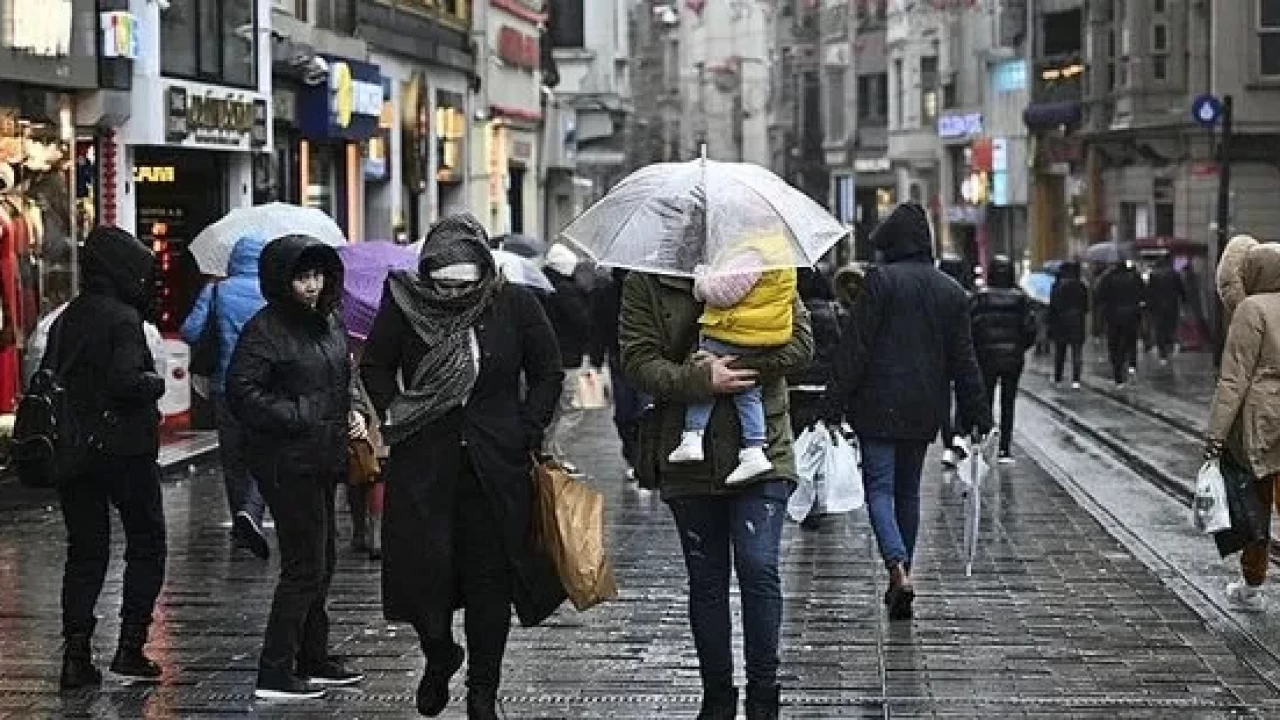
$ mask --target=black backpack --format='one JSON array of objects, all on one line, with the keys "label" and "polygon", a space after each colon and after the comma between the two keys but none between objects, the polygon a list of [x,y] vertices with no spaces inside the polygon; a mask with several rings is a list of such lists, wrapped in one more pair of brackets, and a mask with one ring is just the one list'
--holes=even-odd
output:
[{"label": "black backpack", "polygon": [[50,341],[40,366],[18,403],[11,451],[20,481],[27,486],[45,488],[53,487],[77,474],[86,462],[90,440],[83,428],[63,382],[64,375],[78,358],[85,346],[82,339],[65,358],[62,353],[64,320],[67,314],[65,310],[50,331]]}]

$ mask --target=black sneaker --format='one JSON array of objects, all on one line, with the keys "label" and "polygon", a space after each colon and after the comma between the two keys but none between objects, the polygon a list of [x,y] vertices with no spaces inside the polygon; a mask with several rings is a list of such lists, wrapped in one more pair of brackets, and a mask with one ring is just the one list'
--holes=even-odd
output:
[{"label": "black sneaker", "polygon": [[331,657],[318,666],[314,667],[299,667],[299,675],[316,685],[334,687],[348,686],[357,684],[365,679],[365,674],[348,668],[339,658]]},{"label": "black sneaker", "polygon": [[140,647],[136,647],[121,645],[118,649],[109,668],[113,674],[123,680],[145,682],[158,680],[163,674],[161,666],[153,661],[145,655]]},{"label": "black sneaker", "polygon": [[233,522],[233,535],[239,543],[250,550],[257,557],[266,561],[270,556],[270,548],[266,537],[257,521],[247,511],[238,511],[235,516]]},{"label": "black sneaker", "polygon": [[292,675],[260,672],[257,684],[254,693],[255,698],[265,700],[307,700],[324,698],[326,691],[323,687]]}]

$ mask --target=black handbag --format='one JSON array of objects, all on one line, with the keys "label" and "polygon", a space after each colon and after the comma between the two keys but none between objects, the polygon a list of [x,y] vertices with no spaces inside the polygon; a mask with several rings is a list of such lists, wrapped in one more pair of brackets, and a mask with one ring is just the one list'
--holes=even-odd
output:
[{"label": "black handbag", "polygon": [[197,341],[192,348],[189,365],[189,374],[207,378],[215,375],[218,369],[219,355],[219,338],[217,316],[218,282],[212,286],[210,302],[204,325]]},{"label": "black handbag", "polygon": [[1242,465],[1231,458],[1229,453],[1224,453],[1220,459],[1220,467],[1224,480],[1231,520],[1231,527],[1214,535],[1214,539],[1221,557],[1232,555],[1257,542],[1267,540],[1270,536],[1270,523],[1269,508],[1265,507],[1259,498],[1254,484],[1259,481]]}]

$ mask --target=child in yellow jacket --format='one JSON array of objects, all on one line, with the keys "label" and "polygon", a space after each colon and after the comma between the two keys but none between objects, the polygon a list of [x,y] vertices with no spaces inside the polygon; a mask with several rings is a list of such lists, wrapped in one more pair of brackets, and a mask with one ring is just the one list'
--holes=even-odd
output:
[{"label": "child in yellow jacket", "polygon": [[[694,296],[706,306],[700,321],[702,328],[700,350],[718,356],[742,357],[785,345],[793,335],[794,306],[797,295],[797,276],[795,268],[768,269],[767,254],[771,243],[766,240],[729,253],[711,268],[701,270],[695,280]],[[743,434],[738,466],[725,481],[727,485],[742,484],[774,469],[764,452],[767,443],[766,422],[761,389],[757,386],[734,395],[734,400]],[[668,458],[671,463],[696,463],[705,460],[703,440],[714,405],[709,402],[687,406],[684,432],[681,443]]]}]

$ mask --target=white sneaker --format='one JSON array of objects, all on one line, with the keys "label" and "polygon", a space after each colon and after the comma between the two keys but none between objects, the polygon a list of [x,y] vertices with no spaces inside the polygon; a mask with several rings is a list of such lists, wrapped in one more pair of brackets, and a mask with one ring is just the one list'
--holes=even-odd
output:
[{"label": "white sneaker", "polygon": [[1235,609],[1247,612],[1260,612],[1264,611],[1263,600],[1263,592],[1260,587],[1252,587],[1241,581],[1236,581],[1228,584],[1224,592],[1231,606]]},{"label": "white sneaker", "polygon": [[703,444],[703,434],[699,432],[683,432],[680,445],[668,456],[668,461],[673,464],[699,463],[705,460]]},{"label": "white sneaker", "polygon": [[754,447],[739,451],[739,464],[726,480],[725,484],[730,486],[744,483],[754,478],[769,472],[774,468],[765,454],[763,448]]}]

